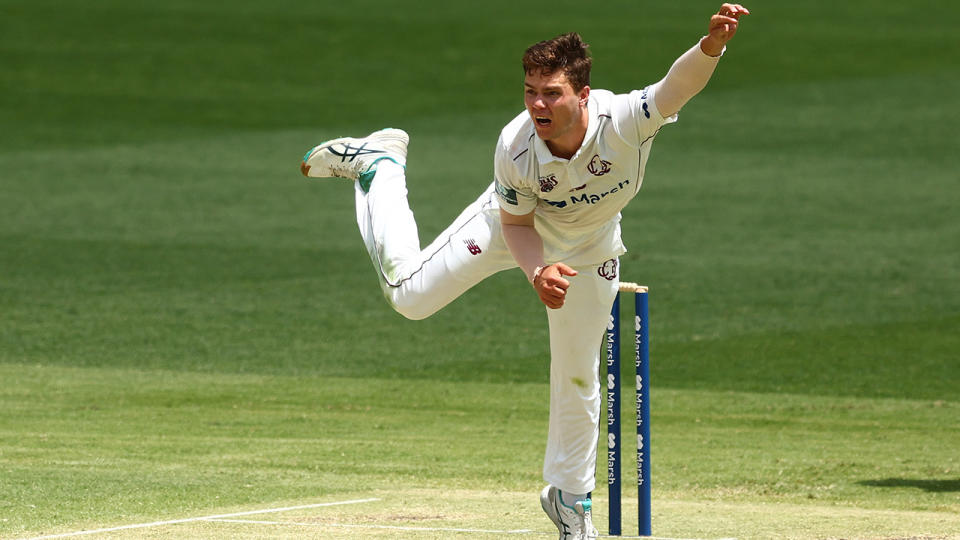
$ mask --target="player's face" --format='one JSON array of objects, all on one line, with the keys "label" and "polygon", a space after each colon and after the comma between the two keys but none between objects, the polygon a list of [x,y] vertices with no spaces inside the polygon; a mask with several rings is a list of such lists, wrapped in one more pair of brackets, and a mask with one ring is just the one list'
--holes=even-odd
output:
[{"label": "player's face", "polygon": [[577,92],[573,88],[562,70],[552,73],[528,73],[525,78],[525,102],[526,108],[532,119],[538,136],[546,142],[567,146],[574,141],[578,148],[587,128],[586,101],[590,91],[588,86]]}]

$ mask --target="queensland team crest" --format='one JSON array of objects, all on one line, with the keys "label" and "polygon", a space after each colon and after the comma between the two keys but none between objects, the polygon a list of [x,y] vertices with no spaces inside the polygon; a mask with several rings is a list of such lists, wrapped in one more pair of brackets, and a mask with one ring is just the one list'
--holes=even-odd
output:
[{"label": "queensland team crest", "polygon": [[598,274],[602,277],[609,281],[611,281],[617,278],[618,263],[618,259],[609,259],[602,264],[598,268]]},{"label": "queensland team crest", "polygon": [[587,168],[590,173],[596,176],[601,176],[611,172],[611,162],[601,159],[598,154],[593,156]]},{"label": "queensland team crest", "polygon": [[558,183],[555,175],[551,174],[551,175],[544,177],[539,177],[539,184],[541,192],[551,192]]}]

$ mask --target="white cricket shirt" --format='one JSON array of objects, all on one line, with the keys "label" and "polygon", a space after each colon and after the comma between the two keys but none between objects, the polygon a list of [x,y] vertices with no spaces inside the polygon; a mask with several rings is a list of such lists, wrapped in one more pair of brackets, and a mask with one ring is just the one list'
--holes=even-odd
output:
[{"label": "white cricket shirt", "polygon": [[508,213],[522,216],[535,210],[535,228],[543,239],[545,260],[549,262],[563,262],[571,266],[596,264],[627,252],[620,238],[620,212],[637,193],[642,183],[644,171],[654,137],[663,125],[677,120],[677,114],[664,119],[654,104],[655,85],[625,94],[614,94],[608,90],[591,89],[588,104],[589,119],[585,139],[576,154],[569,160],[555,157],[537,135],[530,115],[525,110],[502,129],[495,154],[495,186],[500,207]]}]

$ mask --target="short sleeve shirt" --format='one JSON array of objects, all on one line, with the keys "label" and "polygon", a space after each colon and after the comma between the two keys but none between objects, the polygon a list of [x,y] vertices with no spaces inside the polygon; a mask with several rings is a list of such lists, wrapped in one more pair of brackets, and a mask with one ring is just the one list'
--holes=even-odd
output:
[{"label": "short sleeve shirt", "polygon": [[576,154],[568,160],[555,157],[537,135],[529,114],[524,110],[501,131],[495,155],[495,186],[500,208],[509,213],[520,216],[535,211],[535,226],[543,241],[547,262],[564,262],[571,265],[595,264],[620,255],[626,251],[620,238],[620,212],[637,193],[642,183],[645,167],[654,137],[663,125],[677,120],[676,114],[665,119],[655,107],[655,86],[618,95],[605,90],[591,90],[588,105],[589,120],[585,139]]}]

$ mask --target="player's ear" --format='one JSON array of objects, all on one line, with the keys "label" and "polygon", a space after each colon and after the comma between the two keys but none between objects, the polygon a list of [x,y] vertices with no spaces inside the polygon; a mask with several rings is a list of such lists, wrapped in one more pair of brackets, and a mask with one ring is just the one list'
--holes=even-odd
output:
[{"label": "player's ear", "polygon": [[581,106],[586,106],[588,99],[590,91],[590,86],[585,86],[578,92],[578,96]]}]

